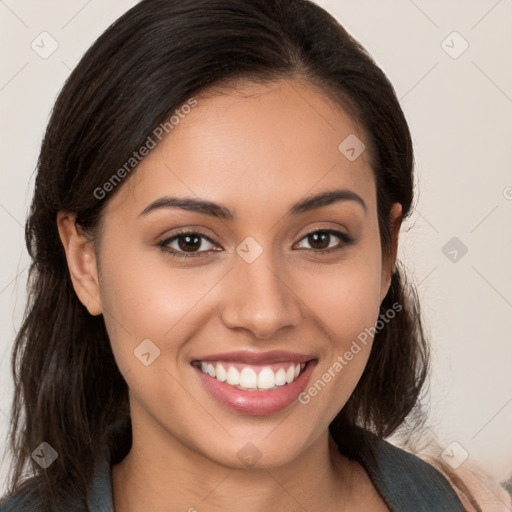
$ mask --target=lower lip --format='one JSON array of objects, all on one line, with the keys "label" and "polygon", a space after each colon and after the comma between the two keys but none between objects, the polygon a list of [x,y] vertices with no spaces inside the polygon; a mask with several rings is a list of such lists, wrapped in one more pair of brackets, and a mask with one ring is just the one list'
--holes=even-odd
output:
[{"label": "lower lip", "polygon": [[281,410],[293,403],[304,389],[308,379],[317,362],[311,359],[306,365],[302,373],[292,383],[281,386],[274,390],[270,391],[247,391],[236,388],[224,382],[221,382],[203,372],[198,368],[194,367],[206,389],[223,405],[237,412],[252,415],[264,415],[273,413]]}]

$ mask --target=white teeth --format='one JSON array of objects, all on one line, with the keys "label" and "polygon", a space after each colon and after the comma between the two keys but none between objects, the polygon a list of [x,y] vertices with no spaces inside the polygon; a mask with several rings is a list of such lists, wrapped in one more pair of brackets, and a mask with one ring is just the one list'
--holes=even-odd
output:
[{"label": "white teeth", "polygon": [[206,374],[222,382],[245,389],[252,390],[270,390],[293,382],[299,375],[301,371],[305,367],[305,363],[295,364],[289,364],[283,363],[283,367],[274,372],[270,367],[262,367],[258,374],[251,366],[244,366],[242,370],[238,371],[234,366],[218,363],[208,363],[201,361],[200,366],[201,370]]},{"label": "white teeth", "polygon": [[213,365],[212,364],[208,364],[207,367],[207,373],[212,377],[216,377],[215,369]]},{"label": "white teeth", "polygon": [[277,386],[281,386],[285,384],[286,384],[286,373],[284,369],[282,368],[275,373],[275,385]]},{"label": "white teeth", "polygon": [[227,374],[224,368],[221,364],[217,364],[215,370],[216,375],[215,376],[217,379],[218,380],[222,382],[226,381],[227,377]]},{"label": "white teeth", "polygon": [[257,375],[255,371],[251,368],[245,366],[240,373],[240,386],[246,389],[259,387],[257,385]]},{"label": "white teeth", "polygon": [[293,382],[295,373],[295,370],[293,365],[291,365],[286,372],[286,379],[287,383],[289,383]]},{"label": "white teeth", "polygon": [[258,375],[257,386],[260,389],[272,389],[275,385],[275,375],[273,371],[269,368],[264,367]]},{"label": "white teeth", "polygon": [[240,384],[240,374],[237,369],[231,366],[230,366],[227,373],[227,383],[235,386]]}]

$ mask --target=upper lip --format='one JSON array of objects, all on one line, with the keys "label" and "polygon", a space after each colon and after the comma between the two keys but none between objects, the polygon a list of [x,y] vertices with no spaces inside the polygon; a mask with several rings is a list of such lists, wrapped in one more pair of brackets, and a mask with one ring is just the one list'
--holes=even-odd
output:
[{"label": "upper lip", "polygon": [[306,354],[280,350],[262,352],[246,351],[243,350],[239,351],[220,353],[199,357],[194,359],[193,362],[200,361],[210,362],[217,361],[236,362],[251,365],[260,365],[284,362],[304,363],[313,359],[314,359],[314,356]]}]

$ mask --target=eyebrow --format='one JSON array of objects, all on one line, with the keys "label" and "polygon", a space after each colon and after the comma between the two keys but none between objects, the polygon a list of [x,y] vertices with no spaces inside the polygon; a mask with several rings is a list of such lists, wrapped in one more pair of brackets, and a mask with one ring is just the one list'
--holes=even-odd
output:
[{"label": "eyebrow", "polygon": [[[143,216],[155,210],[165,208],[178,208],[184,210],[212,216],[218,218],[228,220],[234,220],[237,216],[224,205],[202,199],[173,197],[165,196],[154,201],[145,208],[138,216]],[[358,204],[367,212],[367,207],[363,199],[356,193],[347,189],[338,189],[324,192],[308,197],[302,199],[291,207],[287,215],[296,216],[305,212],[330,205],[339,202],[352,201]]]}]

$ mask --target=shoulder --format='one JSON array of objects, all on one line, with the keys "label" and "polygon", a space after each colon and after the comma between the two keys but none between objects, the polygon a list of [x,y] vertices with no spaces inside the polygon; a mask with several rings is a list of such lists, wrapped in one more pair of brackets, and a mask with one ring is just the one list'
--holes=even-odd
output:
[{"label": "shoulder", "polygon": [[90,488],[87,492],[77,489],[68,481],[62,481],[60,485],[54,482],[55,487],[52,493],[54,497],[58,502],[58,506],[49,503],[47,482],[43,481],[41,475],[35,475],[26,479],[12,492],[0,498],[0,512],[113,512],[110,454],[106,448],[102,457],[95,467],[94,475]]},{"label": "shoulder", "polygon": [[345,436],[333,432],[334,437],[339,446],[341,452],[361,464],[368,474],[372,482],[388,504],[391,510],[397,512],[414,510],[416,512],[467,512],[457,494],[445,476],[433,466],[415,455],[363,429],[355,429]]},{"label": "shoulder", "polygon": [[456,493],[467,512],[510,512],[512,508],[511,497],[504,487],[475,461],[471,457],[454,467],[443,457],[445,451],[432,431],[428,428],[409,433],[400,433],[393,436],[393,442],[431,465],[444,476]]},{"label": "shoulder", "polygon": [[55,495],[59,502],[58,506],[52,505],[49,500],[46,492],[43,491],[43,482],[40,476],[32,476],[23,481],[15,490],[0,498],[0,512],[87,512],[89,511],[83,499],[79,499],[71,493],[67,493],[67,489],[64,484]]},{"label": "shoulder", "polygon": [[26,481],[17,489],[13,492],[0,498],[0,512],[49,512],[50,508],[45,503],[40,494],[39,489],[38,481],[36,477],[32,477]]},{"label": "shoulder", "polygon": [[512,502],[511,497],[507,491],[500,484],[484,471],[476,464],[470,460],[465,461],[463,464],[454,469],[446,463],[431,450],[427,452],[419,452],[418,456],[427,461],[435,467],[444,475],[456,492],[467,512],[510,512],[512,509]]},{"label": "shoulder", "polygon": [[[393,500],[398,504],[414,504],[417,510],[430,510],[456,512],[468,512],[461,501],[457,493],[447,478],[432,465],[417,456],[398,447],[385,440],[375,437],[373,441],[373,456],[376,464],[373,468],[375,480],[380,481],[381,487],[393,496]],[[421,509],[417,508],[421,500]]]}]

